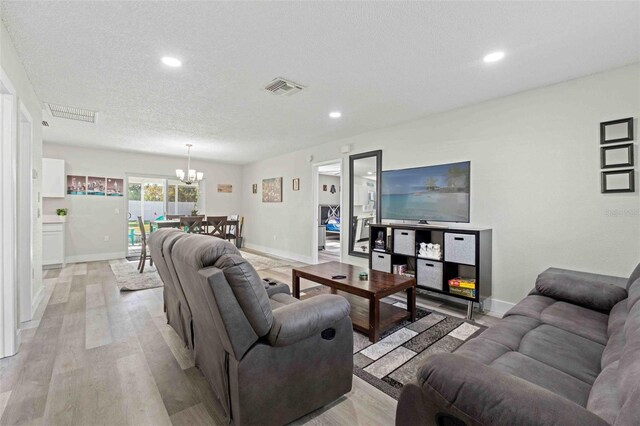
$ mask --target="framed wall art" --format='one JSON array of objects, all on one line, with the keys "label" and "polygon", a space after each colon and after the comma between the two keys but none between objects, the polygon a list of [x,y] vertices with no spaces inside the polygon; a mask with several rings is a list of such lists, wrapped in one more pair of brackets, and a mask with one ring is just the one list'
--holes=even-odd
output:
[{"label": "framed wall art", "polygon": [[601,168],[605,169],[606,168],[629,167],[634,165],[634,151],[632,143],[618,145],[601,147]]},{"label": "framed wall art", "polygon": [[632,141],[634,138],[634,134],[633,117],[609,121],[600,123],[600,144],[606,144],[628,141]]},{"label": "framed wall art", "polygon": [[612,193],[635,192],[635,175],[633,169],[626,169],[628,170],[605,171],[601,172],[601,193]]},{"label": "framed wall art", "polygon": [[282,202],[282,184],[283,178],[280,177],[276,178],[262,179],[262,202],[269,203],[275,203]]}]

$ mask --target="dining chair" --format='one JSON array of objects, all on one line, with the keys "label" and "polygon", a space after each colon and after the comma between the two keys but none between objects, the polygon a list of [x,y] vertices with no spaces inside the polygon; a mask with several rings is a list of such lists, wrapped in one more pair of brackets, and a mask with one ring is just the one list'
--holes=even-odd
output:
[{"label": "dining chair", "polygon": [[179,219],[185,215],[171,214],[167,214],[166,217],[167,220],[172,220]]},{"label": "dining chair", "polygon": [[187,233],[203,233],[203,224],[204,216],[180,216],[180,222],[181,226],[184,226]]},{"label": "dining chair", "polygon": [[224,239],[226,239],[226,234],[227,216],[207,216],[208,235],[213,236]]},{"label": "dining chair", "polygon": [[138,267],[139,272],[143,273],[147,257],[150,262],[150,266],[153,266],[153,261],[150,254],[147,250],[148,250],[146,237],[146,233],[143,220],[141,216],[138,216],[138,224],[140,229],[141,243],[141,250],[139,262]]}]

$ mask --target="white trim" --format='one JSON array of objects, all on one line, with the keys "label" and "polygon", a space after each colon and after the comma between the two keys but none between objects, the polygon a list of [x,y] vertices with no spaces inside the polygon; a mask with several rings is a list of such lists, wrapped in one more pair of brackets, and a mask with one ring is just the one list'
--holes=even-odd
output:
[{"label": "white trim", "polygon": [[484,299],[484,310],[487,315],[499,318],[503,317],[505,313],[516,305],[513,303],[504,301],[492,298]]},{"label": "white trim", "polygon": [[126,252],[114,252],[112,253],[102,253],[90,254],[71,256],[66,257],[65,262],[66,264],[75,263],[80,263],[98,261],[102,261],[126,258]]},{"label": "white trim", "polygon": [[15,88],[2,68],[0,68],[0,129],[0,291],[0,352],[0,358],[13,355],[17,352],[19,342],[18,337],[17,311],[16,248],[16,181],[17,107]]},{"label": "white trim", "polygon": [[33,263],[34,229],[33,193],[34,189],[33,180],[33,136],[34,130],[33,119],[24,104],[19,100],[18,131],[17,168],[16,172],[17,180],[16,204],[18,230],[16,243],[18,252],[16,276],[17,276],[19,307],[18,305],[19,323],[31,320],[33,311],[32,305],[34,281]]},{"label": "white trim", "polygon": [[300,255],[298,254],[263,246],[250,243],[244,243],[244,247],[261,252],[286,259],[311,264],[313,260],[311,257]]},{"label": "white trim", "polygon": [[44,286],[40,286],[38,291],[37,293],[32,299],[31,311],[32,313],[36,311],[39,305],[44,297],[45,292],[43,290]]}]

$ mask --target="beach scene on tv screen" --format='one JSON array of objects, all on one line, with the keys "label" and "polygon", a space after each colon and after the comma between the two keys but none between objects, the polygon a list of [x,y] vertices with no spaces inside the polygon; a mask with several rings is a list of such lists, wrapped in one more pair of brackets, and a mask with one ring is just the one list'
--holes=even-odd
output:
[{"label": "beach scene on tv screen", "polygon": [[469,222],[470,180],[470,162],[462,162],[417,168],[387,171],[382,171],[382,205],[382,219],[422,220],[456,222]]}]

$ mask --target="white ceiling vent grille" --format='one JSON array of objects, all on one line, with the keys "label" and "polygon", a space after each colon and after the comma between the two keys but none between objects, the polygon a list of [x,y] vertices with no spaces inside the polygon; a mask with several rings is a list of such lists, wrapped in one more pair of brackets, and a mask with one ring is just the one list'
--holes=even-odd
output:
[{"label": "white ceiling vent grille", "polygon": [[42,126],[47,127],[49,127],[49,123],[47,121],[43,120],[42,122]]},{"label": "white ceiling vent grille", "polygon": [[276,95],[292,95],[299,92],[306,87],[280,77],[278,77],[268,84],[264,89]]},{"label": "white ceiling vent grille", "polygon": [[65,106],[47,103],[50,112],[53,117],[62,118],[93,123],[95,123],[97,118],[97,112],[75,107]]}]

